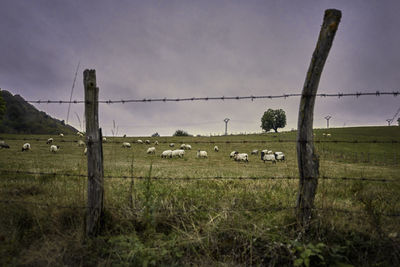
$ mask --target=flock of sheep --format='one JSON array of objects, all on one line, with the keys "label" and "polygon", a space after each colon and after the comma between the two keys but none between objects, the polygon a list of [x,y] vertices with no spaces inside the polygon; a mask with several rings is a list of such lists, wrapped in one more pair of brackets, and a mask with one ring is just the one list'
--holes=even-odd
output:
[{"label": "flock of sheep", "polygon": [[[160,157],[165,159],[170,158],[183,158],[186,150],[191,150],[192,146],[188,144],[181,144],[179,149],[171,150],[166,150],[161,153]],[[261,158],[264,162],[269,161],[275,163],[278,161],[285,161],[285,156],[283,152],[274,152],[270,150],[265,149],[261,151]],[[237,151],[232,151],[229,156],[236,161],[249,162],[249,157],[247,153],[240,153]],[[60,145],[53,145],[54,139],[50,137],[46,142],[46,144],[50,145],[50,152],[57,153],[60,149]],[[196,158],[208,158],[208,152],[203,150],[198,150],[196,154]],[[86,156],[87,150],[86,145],[84,141],[78,139],[78,146],[85,147],[83,152]],[[27,151],[31,150],[31,146],[28,142],[22,145],[22,151]],[[155,155],[156,149],[154,146],[147,149],[147,154],[151,154]],[[150,140],[137,140],[136,143],[139,144],[151,144]],[[123,148],[131,148],[131,144],[128,142],[123,142],[122,145]],[[10,148],[4,141],[0,141],[0,147],[3,148]],[[251,153],[253,155],[258,155],[259,151],[254,149]],[[219,147],[214,145],[214,152],[219,152]],[[77,132],[78,137],[82,137],[85,135],[81,132]],[[175,147],[175,143],[170,143],[169,145],[171,148]],[[102,137],[103,142],[107,141],[106,137]],[[156,140],[153,145],[157,145],[160,143]],[[64,136],[61,132],[60,137]]]}]

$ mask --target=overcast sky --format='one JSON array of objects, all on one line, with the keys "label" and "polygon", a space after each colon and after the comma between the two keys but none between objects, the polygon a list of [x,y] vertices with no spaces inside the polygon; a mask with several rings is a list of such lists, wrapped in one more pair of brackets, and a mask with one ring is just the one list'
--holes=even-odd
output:
[{"label": "overcast sky", "polygon": [[[182,1],[148,1],[10,0],[1,0],[0,17],[0,88],[22,96],[27,100],[69,100],[76,67],[81,62],[72,99],[83,100],[83,70],[87,68],[96,70],[100,99],[109,100],[144,98],[267,95],[301,92],[313,50],[316,44],[325,9],[334,8],[342,10],[342,19],[320,81],[319,93],[398,91],[400,83],[400,1],[357,0],[329,1],[284,1],[280,0],[248,1]],[[287,112],[287,130],[297,127],[299,97],[285,100],[260,100],[169,103],[100,104],[100,125],[106,135],[110,135],[114,120],[120,134],[139,136],[154,134],[170,135],[178,128],[193,134],[224,133],[224,118],[229,117],[228,132],[261,132],[260,120],[264,110],[282,108]],[[385,125],[400,106],[400,97],[381,96],[339,99],[333,98],[317,99],[313,127],[326,127],[325,115],[332,115],[330,125],[334,127],[365,125]],[[66,120],[68,104],[34,104],[38,108],[57,118]],[[83,104],[72,104],[69,123],[79,129],[77,115],[83,120]]]}]

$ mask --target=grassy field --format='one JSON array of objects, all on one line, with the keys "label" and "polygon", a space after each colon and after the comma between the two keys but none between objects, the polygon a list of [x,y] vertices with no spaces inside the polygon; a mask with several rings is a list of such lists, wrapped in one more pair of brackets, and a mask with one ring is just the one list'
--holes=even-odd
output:
[{"label": "grassy field", "polygon": [[[0,150],[0,264],[5,265],[106,265],[140,266],[153,265],[212,265],[229,266],[236,265],[305,266],[326,265],[349,266],[392,266],[400,264],[400,216],[387,216],[400,213],[400,127],[362,127],[315,130],[315,141],[371,141],[376,143],[317,142],[316,146],[320,159],[320,176],[339,179],[320,179],[316,196],[315,213],[310,231],[306,233],[297,227],[294,212],[299,180],[286,178],[298,177],[296,153],[295,132],[240,136],[202,137],[117,138],[107,137],[108,142],[103,144],[105,184],[105,224],[103,234],[98,238],[85,239],[83,233],[86,198],[86,157],[76,143],[78,137],[0,135],[12,148]],[[262,162],[259,155],[250,155],[253,149],[266,149],[285,152],[286,161],[275,164]],[[160,159],[160,153],[169,148],[168,143],[191,144],[193,149],[186,152],[184,158]],[[146,155],[147,145],[133,144],[138,139],[159,140],[156,155]],[[249,163],[235,162],[228,157],[232,150],[249,153]],[[53,137],[61,149],[58,153],[51,153],[44,140]],[[196,159],[197,149],[208,151],[208,159]],[[385,179],[389,182],[340,179],[344,177],[348,178]],[[33,149],[28,152],[21,152],[21,145],[28,141]],[[132,149],[123,149],[120,142],[132,142]],[[29,174],[24,172],[58,173],[67,175]],[[118,178],[131,175],[145,177],[142,179]],[[219,146],[220,152],[212,151],[215,144]],[[235,177],[251,177],[259,179],[235,179]],[[8,173],[3,170],[21,171],[21,173]],[[330,138],[322,133],[332,133]]]}]

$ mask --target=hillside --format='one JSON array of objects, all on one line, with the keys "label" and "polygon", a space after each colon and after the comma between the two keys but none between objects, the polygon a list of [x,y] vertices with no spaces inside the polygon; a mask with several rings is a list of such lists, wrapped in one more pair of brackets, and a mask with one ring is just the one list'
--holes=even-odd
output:
[{"label": "hillside", "polygon": [[6,111],[2,121],[0,123],[0,133],[25,134],[56,134],[60,133],[71,134],[78,132],[75,128],[69,125],[65,125],[64,121],[61,121],[53,118],[44,112],[37,109],[32,105],[27,102],[19,95],[13,95],[9,92],[5,90],[1,90],[0,92],[6,104]]}]

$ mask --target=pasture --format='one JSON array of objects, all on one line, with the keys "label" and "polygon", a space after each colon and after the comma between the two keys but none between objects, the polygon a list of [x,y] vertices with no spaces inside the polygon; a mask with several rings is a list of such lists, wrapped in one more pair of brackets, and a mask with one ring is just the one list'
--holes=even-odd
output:
[{"label": "pasture", "polygon": [[[223,265],[294,265],[298,266],[347,264],[358,265],[395,265],[400,263],[400,142],[400,127],[362,127],[358,128],[316,129],[315,141],[355,141],[359,142],[315,142],[320,159],[320,178],[316,198],[314,216],[310,233],[297,228],[294,210],[299,182],[296,153],[296,132],[210,137],[107,137],[107,142],[103,144],[105,185],[105,216],[104,235],[94,239],[84,239],[83,230],[86,199],[86,158],[81,147],[77,146],[78,137],[70,135],[63,137],[56,136],[0,135],[10,145],[11,149],[0,149],[0,260],[1,264],[54,265]],[[250,155],[253,149],[285,152],[286,160],[275,164],[261,161],[260,155]],[[187,150],[183,158],[161,159],[161,152],[170,148],[168,143],[175,143],[175,149],[183,143],[192,145],[192,150]],[[228,157],[233,150],[249,154],[249,162],[236,162]],[[61,150],[52,154],[45,140],[52,136]],[[154,146],[155,139],[159,141],[155,155],[146,154],[147,147]],[[208,159],[196,159],[197,149],[208,151]],[[32,151],[20,152],[25,141],[31,143]],[[152,145],[134,143],[137,139],[150,140]],[[121,148],[122,142],[131,142],[132,148]],[[212,151],[216,144],[220,152]],[[330,138],[322,133],[332,133]]]}]

